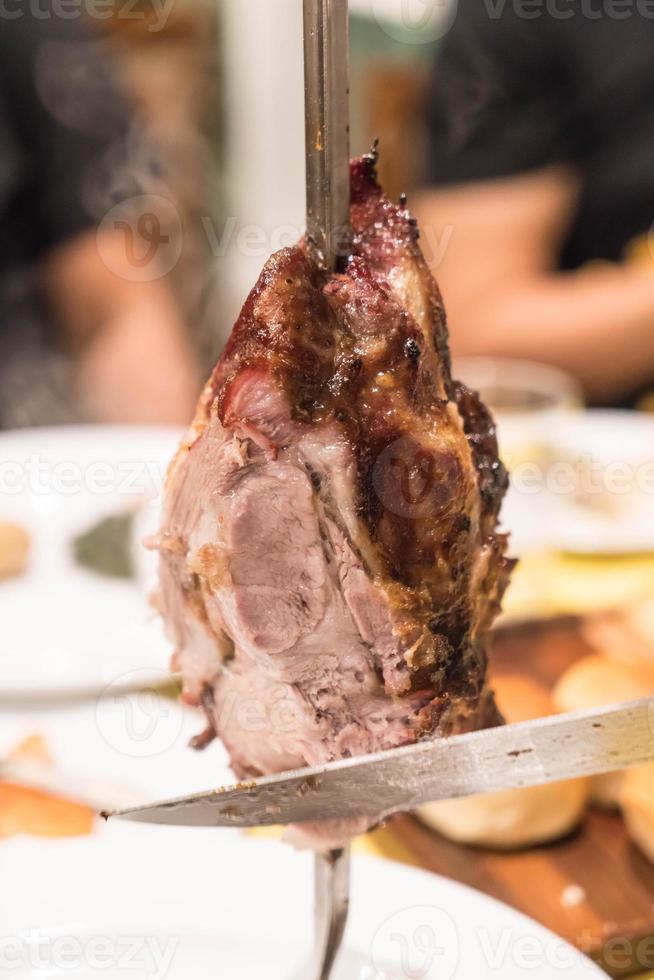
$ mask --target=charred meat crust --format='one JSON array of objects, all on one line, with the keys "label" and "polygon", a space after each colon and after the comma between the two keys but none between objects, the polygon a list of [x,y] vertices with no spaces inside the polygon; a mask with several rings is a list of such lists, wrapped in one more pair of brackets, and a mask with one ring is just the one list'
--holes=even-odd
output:
[{"label": "charred meat crust", "polygon": [[474,461],[478,474],[480,492],[484,506],[485,530],[492,534],[494,532],[502,501],[508,488],[508,475],[506,469],[498,456],[498,447],[495,422],[488,409],[481,400],[477,393],[469,389],[461,382],[455,381],[453,387],[455,400],[464,426],[464,430],[471,447]]},{"label": "charred meat crust", "polygon": [[[211,382],[215,407],[223,425],[233,424],[232,394],[244,370],[260,369],[271,375],[286,394],[296,422],[308,426],[339,424],[357,459],[356,508],[374,548],[375,567],[368,570],[389,580],[412,623],[421,622],[424,671],[418,663],[411,686],[415,691],[465,643],[469,618],[464,584],[476,555],[470,512],[470,475],[453,411],[457,411],[474,459],[483,510],[478,525],[490,546],[499,507],[506,485],[506,475],[498,459],[494,425],[486,409],[472,393],[451,381],[445,317],[440,296],[417,245],[417,231],[407,210],[386,200],[376,180],[374,155],[352,162],[352,254],[344,275],[328,275],[319,269],[306,242],[278,253],[269,261],[242,312]],[[394,271],[405,262],[418,266],[428,332],[416,322],[391,285]],[[433,440],[432,433],[447,435]]]}]

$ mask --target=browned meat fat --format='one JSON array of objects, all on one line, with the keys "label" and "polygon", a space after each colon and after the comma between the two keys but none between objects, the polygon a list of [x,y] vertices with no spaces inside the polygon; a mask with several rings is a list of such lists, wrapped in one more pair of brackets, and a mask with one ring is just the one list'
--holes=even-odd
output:
[{"label": "browned meat fat", "polygon": [[[407,210],[386,200],[376,180],[374,155],[352,162],[352,252],[342,275],[321,271],[306,240],[271,257],[250,296],[202,396],[193,428],[170,468],[160,543],[161,604],[183,678],[185,700],[204,707],[211,732],[223,739],[239,778],[270,773],[407,744],[418,739],[498,724],[499,718],[486,681],[485,637],[499,607],[511,565],[496,525],[507,479],[498,457],[493,421],[475,394],[451,379],[446,322],[440,295],[419,248],[417,229]],[[332,828],[331,843],[355,828]]]}]

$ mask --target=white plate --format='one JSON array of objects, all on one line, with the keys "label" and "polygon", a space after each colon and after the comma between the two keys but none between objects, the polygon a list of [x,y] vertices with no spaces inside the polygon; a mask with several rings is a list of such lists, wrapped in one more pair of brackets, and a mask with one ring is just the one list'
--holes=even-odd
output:
[{"label": "white plate", "polygon": [[57,775],[74,796],[95,803],[97,809],[111,809],[204,791],[233,781],[224,746],[217,740],[202,752],[189,748],[189,740],[203,729],[206,720],[201,712],[183,706],[155,690],[126,693],[120,692],[86,703],[48,707],[4,706],[0,714],[0,760],[8,755],[26,738],[36,735],[43,737]]},{"label": "white plate", "polygon": [[[654,417],[636,412],[592,410],[584,412],[562,412],[542,430],[538,421],[531,423],[498,420],[500,439],[517,454],[518,461],[512,470],[511,488],[502,513],[503,525],[513,533],[514,550],[519,554],[540,549],[550,549],[579,554],[615,554],[654,551]],[[530,444],[537,459],[530,459]]]},{"label": "white plate", "polygon": [[[0,975],[19,980],[70,976],[116,980],[127,975],[146,980],[309,980],[306,958],[311,944],[311,857],[279,844],[252,840],[208,830],[134,827],[110,824],[99,838],[52,843],[22,840],[0,850],[2,873]],[[499,980],[589,980],[603,976],[590,962],[542,927],[487,897],[435,875],[396,864],[356,856],[354,860],[351,917],[346,936],[346,952],[337,973],[339,980],[472,980],[495,977]]]},{"label": "white plate", "polygon": [[[161,625],[148,606],[145,583],[134,583],[93,574],[75,564],[70,547],[72,538],[106,516],[145,506],[146,520],[152,521],[167,465],[179,440],[179,431],[166,428],[90,426],[27,430],[0,434],[0,521],[16,521],[26,527],[32,542],[29,570],[23,576],[0,583],[0,699],[90,694],[101,690],[124,674],[129,682],[138,680],[134,672],[138,670],[142,679],[151,682],[153,668],[165,668],[170,652]],[[139,572],[145,565],[137,561]]]}]

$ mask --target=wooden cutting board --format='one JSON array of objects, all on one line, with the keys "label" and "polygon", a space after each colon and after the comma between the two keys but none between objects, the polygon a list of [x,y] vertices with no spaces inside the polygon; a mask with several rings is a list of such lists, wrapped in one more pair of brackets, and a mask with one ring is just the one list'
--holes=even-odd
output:
[{"label": "wooden cutting board", "polygon": [[[593,957],[613,977],[632,976],[654,970],[654,867],[631,842],[620,815],[591,810],[577,833],[558,843],[509,854],[459,846],[440,837],[409,816],[393,822],[393,831],[416,864],[482,890],[527,914]],[[494,675],[522,673],[550,687],[567,667],[589,652],[573,619],[544,625],[516,627],[498,633],[492,655]],[[578,907],[566,908],[561,899],[565,889],[571,885],[579,885],[587,897]]]}]

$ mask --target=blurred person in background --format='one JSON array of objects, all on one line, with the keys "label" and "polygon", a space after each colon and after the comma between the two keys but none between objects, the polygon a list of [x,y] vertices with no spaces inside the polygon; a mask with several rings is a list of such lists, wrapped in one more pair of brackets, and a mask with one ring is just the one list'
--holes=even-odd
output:
[{"label": "blurred person in background", "polygon": [[[0,428],[81,420],[89,421],[185,423],[190,417],[197,392],[196,370],[186,331],[167,280],[156,268],[158,242],[170,240],[158,227],[158,237],[147,233],[149,214],[132,225],[111,215],[125,198],[138,201],[147,191],[124,157],[139,128],[115,86],[106,44],[81,20],[42,14],[27,5],[17,7],[18,16],[3,19],[0,34],[0,144]],[[148,257],[150,268],[143,273],[144,255]]]},{"label": "blurred person in background", "polygon": [[654,384],[654,237],[649,233],[654,217],[654,9],[648,18],[641,5],[595,0],[582,5],[561,1],[557,6],[512,0],[503,5],[480,0],[460,0],[454,25],[442,42],[429,95],[429,188],[415,207],[426,236],[439,239],[442,259],[434,264],[449,313],[454,354],[512,356],[550,362],[579,377],[592,403],[633,404]]}]

